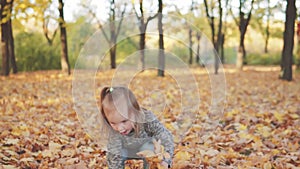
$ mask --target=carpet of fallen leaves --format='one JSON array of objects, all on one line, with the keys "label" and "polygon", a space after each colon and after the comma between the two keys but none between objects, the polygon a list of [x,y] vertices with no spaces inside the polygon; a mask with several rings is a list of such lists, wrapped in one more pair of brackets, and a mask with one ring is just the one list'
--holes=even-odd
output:
[{"label": "carpet of fallen leaves", "polygon": [[[209,79],[203,68],[192,68],[198,83],[202,104],[192,127],[186,133],[186,137],[176,145],[173,161],[173,168],[260,168],[268,169],[277,168],[281,169],[292,168],[300,168],[300,73],[295,73],[293,82],[278,80],[279,71],[277,67],[246,67],[243,72],[236,72],[231,67],[225,68],[226,76],[226,105],[222,117],[215,123],[211,123],[207,114],[209,105],[211,101]],[[100,149],[83,130],[73,109],[72,90],[72,76],[66,76],[57,71],[40,71],[42,72],[21,73],[7,77],[0,77],[0,168],[106,168],[105,152]],[[133,90],[141,90],[139,86],[152,87],[157,84],[166,88],[171,78],[159,78],[154,74],[145,72],[138,80],[138,86],[133,86]],[[113,72],[108,71],[98,73],[99,86],[108,84]],[[127,168],[139,168],[141,162],[135,161],[127,161]],[[172,121],[165,120],[165,125],[176,135]],[[169,94],[177,96],[176,90],[171,90]],[[136,98],[142,98],[141,94]]]}]

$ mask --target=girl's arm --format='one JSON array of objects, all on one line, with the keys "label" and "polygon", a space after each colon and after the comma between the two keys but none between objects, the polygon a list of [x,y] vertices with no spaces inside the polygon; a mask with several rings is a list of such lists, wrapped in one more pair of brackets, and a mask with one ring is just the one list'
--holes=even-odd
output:
[{"label": "girl's arm", "polygon": [[161,142],[164,147],[166,152],[170,154],[171,159],[165,159],[166,162],[170,165],[171,165],[172,159],[174,152],[174,145],[173,136],[169,130],[165,128],[163,124],[158,120],[152,112],[147,111],[145,114],[147,118],[152,120],[146,123],[145,124],[145,131],[147,132],[149,136],[153,137],[157,140],[161,140]]},{"label": "girl's arm", "polygon": [[116,136],[115,137],[111,137],[107,147],[107,154],[106,158],[107,158],[108,167],[109,169],[113,169],[124,168],[124,163],[123,158],[121,152],[122,146],[122,142],[120,138]]}]

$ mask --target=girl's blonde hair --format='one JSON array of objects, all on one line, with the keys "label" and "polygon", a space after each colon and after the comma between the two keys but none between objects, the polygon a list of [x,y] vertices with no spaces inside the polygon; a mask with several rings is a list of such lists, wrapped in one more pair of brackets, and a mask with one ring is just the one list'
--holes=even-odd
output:
[{"label": "girl's blonde hair", "polygon": [[[104,87],[101,92],[100,95],[100,103],[101,109],[100,109],[102,117],[103,117],[104,124],[108,127],[107,130],[112,131],[112,129],[107,119],[103,108],[103,103],[105,99],[110,105],[117,107],[115,105],[115,101],[121,97],[123,97],[128,107],[128,112],[130,113],[127,118],[133,122],[133,126],[135,130],[136,137],[138,133],[142,124],[145,120],[144,117],[144,113],[140,106],[139,105],[135,96],[131,90],[125,87],[119,86],[115,87]],[[120,111],[119,109],[116,110]]]}]

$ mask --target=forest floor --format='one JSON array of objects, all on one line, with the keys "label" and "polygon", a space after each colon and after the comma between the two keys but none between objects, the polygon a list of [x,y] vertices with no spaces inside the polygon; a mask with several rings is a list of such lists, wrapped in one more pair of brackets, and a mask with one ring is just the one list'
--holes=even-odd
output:
[{"label": "forest floor", "polygon": [[[188,130],[176,126],[176,117],[182,112],[176,112],[172,115],[167,114],[160,118],[177,139],[173,161],[173,168],[261,168],[268,169],[277,168],[281,169],[294,168],[300,168],[300,73],[294,73],[294,80],[290,82],[283,81],[278,78],[280,72],[278,67],[248,66],[241,72],[237,72],[229,66],[225,66],[226,88],[226,101],[223,112],[213,123],[208,110],[211,102],[211,95],[210,80],[204,68],[191,68],[197,82],[201,99],[199,109],[194,117],[193,123]],[[105,153],[90,137],[83,128],[74,109],[72,93],[72,76],[63,75],[58,71],[41,71],[37,72],[27,72],[0,78],[0,168],[107,168]],[[159,88],[166,91],[171,101],[180,97],[180,92],[171,86],[176,86],[176,79],[170,77],[162,78],[156,77],[155,73],[150,71],[143,73],[132,81],[131,87],[140,102],[145,95],[147,90],[154,88]],[[109,85],[114,71],[106,71],[96,74],[96,92],[100,92],[101,86]],[[135,161],[127,161],[127,168],[139,168],[141,162]],[[178,107],[179,102],[169,104],[170,109]],[[176,137],[181,129],[184,137]]]}]

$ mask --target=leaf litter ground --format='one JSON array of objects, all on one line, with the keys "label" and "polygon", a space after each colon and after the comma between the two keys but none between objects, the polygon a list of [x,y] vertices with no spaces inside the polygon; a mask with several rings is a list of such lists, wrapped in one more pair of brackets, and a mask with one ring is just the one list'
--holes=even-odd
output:
[{"label": "leaf litter ground", "polygon": [[[279,71],[277,67],[248,67],[242,72],[235,72],[231,67],[225,67],[226,77],[226,104],[223,115],[212,121],[209,116],[209,108],[211,101],[209,78],[204,68],[192,68],[198,84],[201,103],[192,127],[188,131],[181,131],[176,120],[180,112],[167,113],[172,109],[180,106],[176,99],[180,98],[180,91],[176,86],[176,81],[172,77],[158,78],[155,72],[147,71],[136,77],[130,85],[140,102],[147,104],[143,99],[152,88],[160,88],[165,90],[170,102],[161,120],[172,132],[177,140],[173,162],[173,168],[263,168],[267,169],[276,168],[300,168],[300,73],[295,73],[293,82],[286,82],[278,79]],[[77,115],[73,108],[72,89],[72,76],[66,76],[57,71],[42,71],[38,72],[24,73],[0,78],[0,168],[106,168],[105,152],[85,133],[78,120]],[[99,72],[96,77],[97,93],[103,85],[109,85],[114,71]],[[140,168],[142,165],[140,161],[127,161],[126,168]],[[154,104],[160,104],[160,98],[154,97]],[[183,132],[185,137],[177,137]],[[184,123],[192,122],[188,120]]]}]

